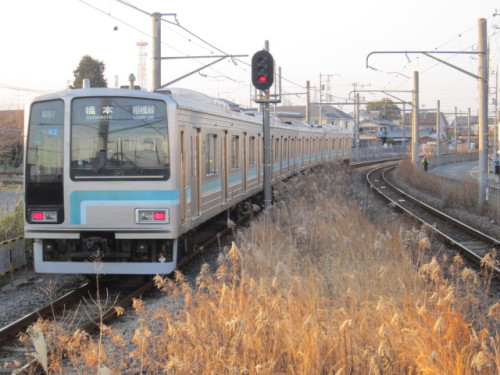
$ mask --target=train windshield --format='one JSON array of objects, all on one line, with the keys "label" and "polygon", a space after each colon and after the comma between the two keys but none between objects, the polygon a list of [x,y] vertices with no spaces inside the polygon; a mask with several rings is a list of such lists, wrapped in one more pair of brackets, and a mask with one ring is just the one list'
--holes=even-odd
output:
[{"label": "train windshield", "polygon": [[71,178],[75,180],[92,179],[169,179],[169,156],[166,107],[165,103],[157,100],[120,97],[90,97],[74,99],[72,103],[71,120]]},{"label": "train windshield", "polygon": [[61,99],[52,101],[38,102],[33,104],[30,111],[29,128],[26,156],[26,178],[27,182],[41,183],[62,182],[63,164],[63,135],[64,103]]}]

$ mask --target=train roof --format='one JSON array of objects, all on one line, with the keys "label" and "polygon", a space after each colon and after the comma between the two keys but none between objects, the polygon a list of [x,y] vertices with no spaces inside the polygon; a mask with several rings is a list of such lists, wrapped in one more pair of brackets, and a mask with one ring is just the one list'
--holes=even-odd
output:
[{"label": "train roof", "polygon": [[[105,96],[132,96],[140,98],[162,99],[165,100],[167,96],[180,107],[196,111],[200,111],[207,112],[227,117],[237,118],[257,123],[262,123],[263,113],[256,111],[243,111],[237,106],[226,100],[216,99],[202,93],[192,90],[181,88],[169,88],[171,89],[155,92],[140,90],[134,90],[122,88],[86,88],[84,89],[71,89],[36,97],[34,101],[50,100],[63,97],[72,98],[76,97]],[[284,121],[271,114],[271,126],[278,127],[292,128],[322,132],[330,132],[334,129],[313,126],[300,120]]]}]

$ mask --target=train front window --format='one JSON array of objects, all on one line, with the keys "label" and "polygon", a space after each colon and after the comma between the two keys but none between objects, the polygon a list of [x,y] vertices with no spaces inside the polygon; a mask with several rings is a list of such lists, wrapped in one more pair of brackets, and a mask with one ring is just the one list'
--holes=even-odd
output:
[{"label": "train front window", "polygon": [[71,178],[75,180],[104,179],[169,179],[169,156],[166,105],[161,101],[148,99],[117,97],[90,97],[74,99],[72,103],[71,122]]},{"label": "train front window", "polygon": [[64,104],[62,100],[52,100],[54,101],[37,102],[32,105],[30,113],[29,126],[27,144],[26,167],[26,178],[28,182],[47,182],[62,181],[63,161],[63,130]]}]

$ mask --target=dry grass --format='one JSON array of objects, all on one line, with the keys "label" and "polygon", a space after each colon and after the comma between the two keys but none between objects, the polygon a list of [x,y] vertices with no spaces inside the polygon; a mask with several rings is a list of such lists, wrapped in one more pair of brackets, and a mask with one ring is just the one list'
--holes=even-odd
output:
[{"label": "dry grass", "polygon": [[0,241],[4,241],[23,236],[24,234],[24,205],[21,197],[16,203],[14,207],[13,206],[9,212],[0,212]]},{"label": "dry grass", "polygon": [[476,214],[486,216],[496,221],[500,221],[500,211],[499,207],[490,204],[479,207],[477,203],[478,199],[478,183],[471,178],[466,181],[458,181],[446,179],[435,174],[426,172],[419,168],[414,168],[410,160],[403,160],[399,165],[397,170],[400,177],[419,190],[427,193],[435,197],[440,199],[445,207],[459,207]]},{"label": "dry grass", "polygon": [[[500,304],[485,308],[486,314],[470,316],[471,305],[477,304],[477,292],[486,287],[473,271],[463,268],[459,259],[453,260],[454,279],[448,280],[435,260],[424,263],[432,246],[422,232],[367,221],[356,206],[346,199],[347,177],[342,171],[327,170],[324,174],[301,177],[281,188],[280,200],[270,217],[262,216],[239,234],[236,243],[221,256],[217,272],[211,272],[208,265],[204,265],[194,285],[177,271],[174,279],[156,278],[157,285],[169,295],[164,307],[149,312],[141,301],[136,301],[135,310],[139,317],[137,328],[130,342],[123,334],[105,326],[100,327],[105,344],[81,331],[65,332],[45,322],[38,323],[37,338],[42,331],[49,349],[54,349],[48,360],[49,373],[110,374],[360,374],[441,374],[488,375],[498,374],[500,367],[500,340],[495,324],[500,316]],[[418,267],[409,259],[416,259],[424,266]]]}]

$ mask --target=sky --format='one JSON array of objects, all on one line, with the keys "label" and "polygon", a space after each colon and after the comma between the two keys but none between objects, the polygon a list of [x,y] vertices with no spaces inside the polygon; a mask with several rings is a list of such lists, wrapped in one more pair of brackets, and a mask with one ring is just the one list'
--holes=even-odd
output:
[{"label": "sky", "polygon": [[[364,102],[369,102],[388,97],[379,90],[393,90],[391,100],[410,101],[414,72],[419,71],[420,108],[435,110],[438,99],[444,113],[465,112],[470,108],[473,114],[477,113],[478,101],[477,80],[465,74],[420,54],[389,53],[371,55],[367,63],[367,56],[373,51],[472,51],[478,47],[478,19],[486,18],[490,53],[490,104],[495,97],[500,45],[500,14],[500,2],[492,0],[430,0],[410,1],[392,0],[310,1],[258,0],[248,1],[224,0],[18,0],[0,2],[1,19],[0,28],[3,46],[0,74],[0,109],[22,108],[33,96],[65,89],[73,82],[75,70],[84,54],[104,62],[108,87],[126,85],[131,72],[137,76],[141,52],[145,56],[148,87],[151,88],[151,41],[153,12],[165,13],[162,31],[162,57],[208,56],[225,54],[246,56],[226,59],[172,85],[234,101],[243,106],[253,106],[250,63],[253,54],[264,47],[265,40],[269,41],[270,51],[282,73],[283,104],[305,105],[306,82],[310,81],[312,101],[319,101],[321,84],[321,102],[353,103],[355,84]],[[170,82],[215,60],[214,58],[163,60],[162,65],[162,83]],[[479,61],[476,55],[451,53],[438,56],[476,75]],[[353,112],[353,104],[336,104],[346,112]],[[137,42],[150,44],[140,52]]]}]

